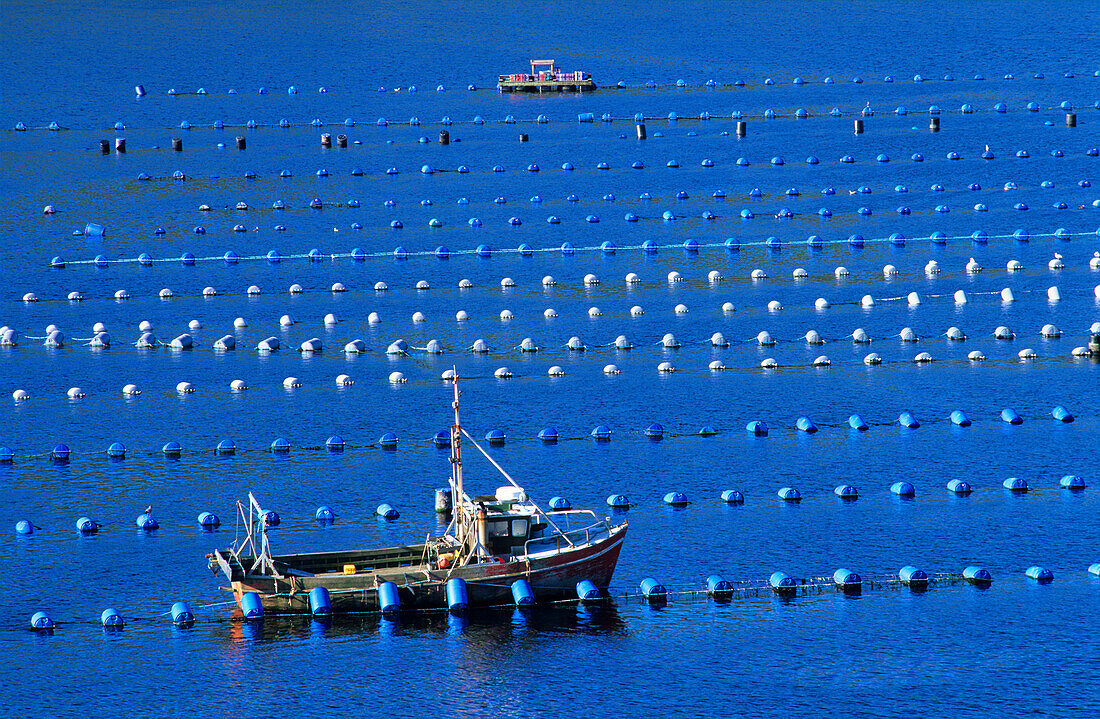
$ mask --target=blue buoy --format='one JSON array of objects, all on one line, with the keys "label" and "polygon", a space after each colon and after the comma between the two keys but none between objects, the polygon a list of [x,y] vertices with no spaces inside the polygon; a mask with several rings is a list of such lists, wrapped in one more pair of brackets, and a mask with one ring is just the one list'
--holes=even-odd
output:
[{"label": "blue buoy", "polygon": [[220,519],[216,514],[209,512],[203,512],[198,515],[197,520],[200,526],[205,530],[210,530],[217,529],[221,523]]},{"label": "blue buoy", "polygon": [[183,601],[177,601],[171,607],[170,612],[173,624],[179,627],[188,627],[194,624],[195,618],[187,603]]},{"label": "blue buoy", "polygon": [[548,504],[550,511],[570,511],[572,507],[569,499],[561,496],[554,496],[549,499]]},{"label": "blue buoy", "polygon": [[34,533],[35,527],[29,520],[19,520],[15,525],[15,530],[17,534],[24,535],[30,535]]},{"label": "blue buoy", "polygon": [[662,426],[658,423],[654,422],[647,426],[644,431],[645,436],[650,439],[659,440],[663,438],[664,430]]},{"label": "blue buoy", "polygon": [[782,596],[792,596],[797,590],[798,584],[796,580],[785,573],[781,571],[775,571],[769,578],[769,584],[776,594]]},{"label": "blue buoy", "polygon": [[784,487],[779,489],[777,493],[778,497],[784,501],[789,502],[801,502],[801,497],[800,493],[797,489],[790,487]]},{"label": "blue buoy", "polygon": [[179,457],[182,452],[182,447],[179,442],[171,441],[162,446],[162,453],[168,457]]},{"label": "blue buoy", "polygon": [[121,630],[124,626],[124,619],[117,609],[108,606],[101,614],[101,623],[103,627],[115,630]]},{"label": "blue buoy", "polygon": [[652,603],[657,603],[667,601],[667,591],[665,587],[653,577],[647,577],[640,581],[640,590],[643,597],[648,601]]},{"label": "blue buoy", "polygon": [[142,513],[135,519],[135,525],[140,529],[146,531],[152,531],[159,528],[159,523],[152,514]]},{"label": "blue buoy", "polygon": [[234,441],[230,439],[226,439],[219,442],[215,449],[215,453],[221,455],[231,455],[235,454],[236,448]]},{"label": "blue buoy", "polygon": [[1052,410],[1051,414],[1054,419],[1065,423],[1074,422],[1074,417],[1067,409],[1062,406],[1057,406]]},{"label": "blue buoy", "polygon": [[687,496],[683,492],[674,491],[666,494],[663,499],[665,504],[674,507],[684,507],[689,504]]},{"label": "blue buoy", "polygon": [[332,614],[331,598],[328,589],[322,586],[312,588],[308,595],[311,614],[315,617],[326,617]]},{"label": "blue buoy", "polygon": [[764,437],[768,436],[768,426],[762,421],[757,420],[749,422],[746,426],[746,431],[747,433],[756,437]]},{"label": "blue buoy", "polygon": [[920,423],[914,415],[910,412],[907,411],[900,414],[898,420],[899,425],[906,428],[915,429],[920,427]]},{"label": "blue buoy", "polygon": [[717,435],[718,431],[711,426],[707,425],[701,428],[698,432],[699,436],[705,437],[709,437]]},{"label": "blue buoy", "polygon": [[836,587],[846,593],[857,593],[861,591],[862,585],[862,580],[860,575],[846,568],[839,568],[833,574],[833,580]]},{"label": "blue buoy", "polygon": [[398,445],[398,438],[396,434],[392,432],[386,432],[378,440],[379,445],[384,449],[395,449]]},{"label": "blue buoy", "polygon": [[1028,578],[1035,580],[1042,584],[1046,584],[1052,582],[1054,579],[1053,571],[1039,566],[1032,566],[1027,569],[1025,573]]},{"label": "blue buoy", "polygon": [[326,505],[320,505],[315,512],[315,520],[319,522],[329,524],[333,523],[335,519],[335,515],[332,509]]},{"label": "blue buoy", "polygon": [[398,519],[400,515],[399,511],[387,503],[383,503],[378,506],[375,513],[377,516],[385,520],[390,521]]},{"label": "blue buoy", "polygon": [[58,462],[67,462],[69,459],[71,451],[68,445],[62,443],[55,446],[51,452],[51,460]]},{"label": "blue buoy", "polygon": [[963,427],[969,427],[972,423],[965,413],[960,410],[955,410],[951,412],[950,417],[952,424]]},{"label": "blue buoy", "polygon": [[273,453],[286,453],[290,451],[290,446],[289,441],[284,438],[278,438],[271,442],[270,448]]},{"label": "blue buoy", "polygon": [[496,446],[503,445],[506,440],[506,435],[502,430],[498,429],[489,430],[485,435],[485,440],[488,444]]},{"label": "blue buoy", "polygon": [[274,510],[265,509],[261,510],[259,518],[265,526],[270,527],[280,526],[281,522],[281,516]]},{"label": "blue buoy", "polygon": [[450,578],[445,585],[445,595],[449,611],[454,614],[459,614],[464,612],[468,605],[468,596],[466,582],[460,578]]},{"label": "blue buoy", "polygon": [[516,607],[531,607],[535,602],[535,595],[532,587],[529,581],[523,577],[512,582],[511,587],[511,591],[514,603]]},{"label": "blue buoy", "polygon": [[834,495],[842,499],[849,500],[858,499],[858,490],[855,486],[849,485],[839,485],[834,490]]},{"label": "blue buoy", "polygon": [[[378,589],[378,597],[379,607],[383,615],[391,615],[400,612],[401,605],[398,587],[393,581],[386,581],[379,584]],[[448,593],[448,600],[450,606],[450,596]]]},{"label": "blue buoy", "polygon": [[616,509],[628,509],[630,506],[629,498],[625,495],[619,494],[613,494],[608,496],[606,503],[609,507]]},{"label": "blue buoy", "polygon": [[727,504],[743,504],[745,500],[743,493],[737,490],[731,489],[726,489],[721,494],[721,500]]},{"label": "blue buoy", "polygon": [[972,585],[986,587],[992,583],[992,578],[988,570],[978,566],[969,566],[964,569],[963,574],[964,578]]},{"label": "blue buoy", "polygon": [[106,453],[109,458],[122,459],[126,457],[126,447],[120,442],[114,442],[107,448]]},{"label": "blue buoy", "polygon": [[601,591],[591,580],[585,579],[577,583],[576,588],[576,593],[579,599],[583,602],[600,600],[604,595]]},{"label": "blue buoy", "polygon": [[924,571],[908,564],[900,569],[898,575],[902,584],[913,589],[922,589],[928,586],[928,576]]},{"label": "blue buoy", "polygon": [[972,487],[966,482],[955,478],[947,483],[946,488],[950,491],[958,495],[968,495],[973,491]]},{"label": "blue buoy", "polygon": [[727,600],[731,598],[733,593],[733,587],[731,583],[719,575],[709,575],[706,581],[707,592],[709,596],[719,600]]},{"label": "blue buoy", "polygon": [[605,425],[599,425],[590,432],[590,436],[599,441],[609,441],[611,438],[612,432],[610,428]]},{"label": "blue buoy", "polygon": [[337,451],[335,452],[343,451],[345,447],[345,442],[340,435],[333,435],[326,439],[326,448],[330,451]]},{"label": "blue buoy", "polygon": [[1002,421],[1014,425],[1023,424],[1023,419],[1013,408],[1005,408],[1001,410],[1000,415]]},{"label": "blue buoy", "polygon": [[83,535],[96,534],[101,526],[97,522],[87,517],[80,517],[76,522],[76,527],[78,532]]},{"label": "blue buoy", "polygon": [[[558,434],[555,428],[549,427],[539,431],[538,438],[544,443],[557,443],[558,439]],[[447,442],[449,445],[449,436]]]},{"label": "blue buoy", "polygon": [[1009,477],[1002,482],[1002,486],[1011,492],[1018,493],[1028,492],[1030,487],[1026,480],[1022,478],[1013,477]]},{"label": "blue buoy", "polygon": [[1080,476],[1074,475],[1065,475],[1060,480],[1060,487],[1073,491],[1079,491],[1085,489],[1086,485],[1084,481]]},{"label": "blue buoy", "polygon": [[30,622],[32,628],[39,631],[46,632],[52,632],[55,624],[45,611],[40,611],[32,615]]},{"label": "blue buoy", "polygon": [[802,416],[796,420],[796,430],[810,434],[817,433],[818,428],[814,422],[807,417]]},{"label": "blue buoy", "polygon": [[863,420],[861,416],[857,414],[854,414],[850,416],[848,421],[849,427],[858,431],[867,431],[869,428],[868,424]]},{"label": "blue buoy", "polygon": [[911,497],[915,496],[915,487],[910,483],[906,481],[899,481],[890,486],[891,492],[896,495],[902,497]]},{"label": "blue buoy", "polygon": [[262,620],[264,616],[264,611],[260,595],[256,592],[242,592],[240,599],[240,608],[244,619],[254,621]]}]

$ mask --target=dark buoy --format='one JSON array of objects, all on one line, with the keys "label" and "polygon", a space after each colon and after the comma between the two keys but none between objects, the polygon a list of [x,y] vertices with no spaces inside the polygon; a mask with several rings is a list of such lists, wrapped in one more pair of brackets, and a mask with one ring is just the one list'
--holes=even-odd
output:
[{"label": "dark buoy", "polygon": [[235,140],[236,148],[239,150],[246,150],[246,138],[243,136],[236,136]]},{"label": "dark buoy", "polygon": [[864,130],[864,121],[861,119],[854,119],[854,135],[863,134]]},{"label": "dark buoy", "polygon": [[746,137],[747,131],[747,125],[746,121],[736,121],[736,128],[735,132],[737,137],[742,138]]},{"label": "dark buoy", "polygon": [[444,145],[449,145],[450,143],[449,131],[444,129],[439,132],[439,144]]},{"label": "dark buoy", "polygon": [[102,154],[109,154],[110,150],[110,143],[107,139],[103,139],[99,141],[100,146],[100,150]]},{"label": "dark buoy", "polygon": [[126,138],[115,138],[115,151],[121,154],[126,154]]},{"label": "dark buoy", "polygon": [[528,142],[529,136],[525,133],[521,133],[518,137],[519,142],[523,143]]},{"label": "dark buoy", "polygon": [[332,148],[332,138],[330,133],[322,133],[320,137],[321,146],[327,148]]},{"label": "dark buoy", "polygon": [[929,130],[932,132],[938,132],[940,129],[940,118],[937,116],[931,116],[929,123]]},{"label": "dark buoy", "polygon": [[1076,113],[1067,113],[1065,117],[1066,126],[1071,128],[1076,127]]},{"label": "dark buoy", "polygon": [[183,152],[183,142],[182,138],[177,137],[171,139],[171,147],[173,151],[179,152]]},{"label": "dark buoy", "polygon": [[647,131],[645,123],[636,123],[636,135],[638,140],[643,140],[647,139]]}]

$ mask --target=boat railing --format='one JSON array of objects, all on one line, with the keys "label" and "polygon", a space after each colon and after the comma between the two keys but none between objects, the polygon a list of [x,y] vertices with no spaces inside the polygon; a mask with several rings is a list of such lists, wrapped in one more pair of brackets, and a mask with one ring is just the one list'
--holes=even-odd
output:
[{"label": "boat railing", "polygon": [[[524,555],[532,555],[532,546],[537,550],[541,546],[545,546],[547,550],[552,543],[554,551],[559,553],[565,549],[576,549],[576,542],[571,542],[570,538],[580,539],[583,535],[583,543],[587,545],[596,540],[610,534],[612,525],[609,519],[602,518],[584,527],[555,533],[549,536],[539,537],[527,540],[524,544]],[[596,516],[592,510],[573,510],[569,512],[554,512],[558,515],[565,514],[590,514],[595,520]]]}]

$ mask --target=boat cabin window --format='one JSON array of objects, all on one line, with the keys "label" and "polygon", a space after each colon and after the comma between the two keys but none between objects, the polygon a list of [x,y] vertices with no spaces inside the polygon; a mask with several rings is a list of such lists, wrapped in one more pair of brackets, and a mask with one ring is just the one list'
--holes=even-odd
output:
[{"label": "boat cabin window", "polygon": [[509,520],[493,520],[488,523],[488,533],[490,537],[505,537],[509,536]]},{"label": "boat cabin window", "polygon": [[503,519],[495,519],[488,522],[488,533],[490,538],[527,538],[529,529],[529,520],[525,517],[521,518]]},{"label": "boat cabin window", "polygon": [[525,538],[528,533],[528,520],[524,518],[522,519],[518,519],[512,520],[512,536]]}]

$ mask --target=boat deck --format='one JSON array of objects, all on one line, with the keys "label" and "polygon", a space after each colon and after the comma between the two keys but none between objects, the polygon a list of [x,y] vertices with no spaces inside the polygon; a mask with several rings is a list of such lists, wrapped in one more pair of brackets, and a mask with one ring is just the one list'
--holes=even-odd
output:
[{"label": "boat deck", "polygon": [[572,80],[568,81],[548,80],[501,80],[497,86],[500,93],[533,92],[543,93],[552,92],[591,92],[598,88],[590,78],[583,80]]}]

